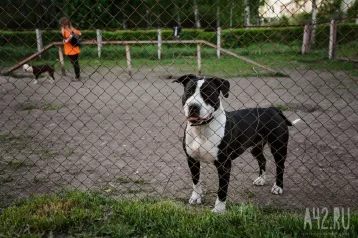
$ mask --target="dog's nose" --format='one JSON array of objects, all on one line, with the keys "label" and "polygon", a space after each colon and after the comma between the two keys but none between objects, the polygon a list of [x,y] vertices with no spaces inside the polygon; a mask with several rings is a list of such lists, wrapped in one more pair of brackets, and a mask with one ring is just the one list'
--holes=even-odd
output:
[{"label": "dog's nose", "polygon": [[189,108],[189,115],[193,115],[194,114],[199,115],[200,113],[200,105],[196,104],[190,104],[188,110]]}]

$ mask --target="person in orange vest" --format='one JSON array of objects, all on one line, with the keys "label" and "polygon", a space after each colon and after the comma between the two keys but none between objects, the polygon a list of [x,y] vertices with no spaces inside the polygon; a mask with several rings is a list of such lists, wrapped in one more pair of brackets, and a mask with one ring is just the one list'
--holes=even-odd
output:
[{"label": "person in orange vest", "polygon": [[80,71],[79,60],[80,48],[79,43],[77,37],[81,35],[81,32],[73,27],[69,18],[65,17],[62,17],[59,22],[61,26],[61,31],[63,39],[64,45],[64,51],[65,55],[69,58],[74,68],[75,74],[75,81],[80,80]]}]

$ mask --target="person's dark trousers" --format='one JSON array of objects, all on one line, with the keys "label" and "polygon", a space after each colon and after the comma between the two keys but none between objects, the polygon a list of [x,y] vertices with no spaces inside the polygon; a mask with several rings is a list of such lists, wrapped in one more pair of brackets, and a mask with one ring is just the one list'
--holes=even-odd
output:
[{"label": "person's dark trousers", "polygon": [[80,78],[80,69],[79,62],[78,57],[79,59],[79,54],[74,54],[76,55],[67,55],[71,62],[74,68],[75,74],[75,78],[78,79]]}]

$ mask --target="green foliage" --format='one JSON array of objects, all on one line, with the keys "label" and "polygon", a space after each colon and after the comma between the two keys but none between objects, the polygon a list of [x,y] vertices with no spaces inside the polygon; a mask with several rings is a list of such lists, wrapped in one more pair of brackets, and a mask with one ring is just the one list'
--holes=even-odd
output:
[{"label": "green foliage", "polygon": [[[188,1],[172,0],[174,1],[158,0],[132,0],[124,1],[102,0],[63,0],[49,1],[25,0],[23,1],[12,1],[11,4],[5,4],[0,10],[2,18],[0,22],[0,29],[25,29],[29,30],[37,28],[44,29],[54,29],[59,28],[58,20],[63,16],[67,16],[71,19],[74,26],[83,29],[151,29],[159,27],[170,28],[180,23],[183,27],[190,28],[195,28],[193,0]],[[222,27],[237,27],[243,25],[244,11],[244,0],[224,0],[220,1],[208,0],[197,1],[201,24],[202,28],[212,28],[217,27],[217,6],[221,9],[219,15]],[[258,9],[263,0],[249,0],[251,21],[256,22],[258,18]],[[233,25],[229,25],[231,21]]]},{"label": "green foliage", "polygon": [[347,17],[351,18],[355,18],[358,17],[358,1],[355,1],[351,7],[347,10]]},{"label": "green foliage", "polygon": [[341,4],[343,0],[325,0],[327,1],[322,1],[321,5],[318,7],[317,16],[317,23],[330,21],[330,20],[334,19],[338,19],[343,17],[343,13],[341,10]]},{"label": "green foliage", "polygon": [[[281,27],[279,28],[261,28],[239,29],[227,29],[222,31],[222,41],[223,47],[232,48],[247,46],[251,44],[270,42],[278,42],[286,44],[290,44],[295,41],[302,39],[303,27]],[[102,33],[103,40],[114,41],[130,41],[157,40],[157,30],[127,30],[107,31],[103,30]],[[22,47],[29,47],[36,51],[36,38],[35,31],[0,31],[0,33],[8,42],[3,46]],[[190,29],[183,29],[181,36],[181,40],[205,40],[210,42],[216,44],[217,37],[215,31],[209,31]],[[347,23],[338,25],[338,35],[337,39],[339,44],[354,41],[358,38],[358,24]],[[329,39],[329,25],[317,25],[316,37],[318,44],[325,48],[328,43]],[[43,44],[46,45],[52,42],[58,42],[62,40],[61,35],[59,31],[43,31]],[[96,32],[88,30],[82,32],[84,40],[96,40]],[[162,40],[172,40],[172,30],[164,29],[162,32]]]}]

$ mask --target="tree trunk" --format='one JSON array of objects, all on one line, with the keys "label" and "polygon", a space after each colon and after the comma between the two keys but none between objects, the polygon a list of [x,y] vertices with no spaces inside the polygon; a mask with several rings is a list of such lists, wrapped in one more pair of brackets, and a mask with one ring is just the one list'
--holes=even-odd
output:
[{"label": "tree trunk", "polygon": [[123,24],[123,29],[127,29],[128,27],[128,20],[127,16],[123,11],[123,21],[122,26]]},{"label": "tree trunk", "polygon": [[247,0],[244,1],[245,9],[245,24],[244,22],[245,27],[249,27],[250,25],[250,10],[249,1]]},{"label": "tree trunk", "polygon": [[312,0],[312,17],[311,22],[312,26],[311,31],[311,37],[310,44],[313,45],[315,44],[316,25],[317,8],[316,0]]},{"label": "tree trunk", "polygon": [[230,3],[230,20],[229,27],[232,28],[233,26],[233,12],[234,4],[234,0],[231,0]]},{"label": "tree trunk", "polygon": [[178,4],[178,1],[176,1],[175,4],[176,7],[175,7],[177,14],[177,25],[180,26],[181,26],[180,9],[181,11],[181,9]]},{"label": "tree trunk", "polygon": [[217,25],[216,23],[217,27],[220,27],[220,0],[217,0],[217,8],[216,15]]},{"label": "tree trunk", "polygon": [[198,7],[196,0],[193,0],[194,13],[195,21],[196,28],[201,28],[200,18],[199,14]]},{"label": "tree trunk", "polygon": [[143,0],[144,4],[146,11],[145,9],[145,14],[144,18],[146,22],[147,27],[148,29],[152,28],[151,17],[151,12],[150,8],[147,3],[147,0]]}]

